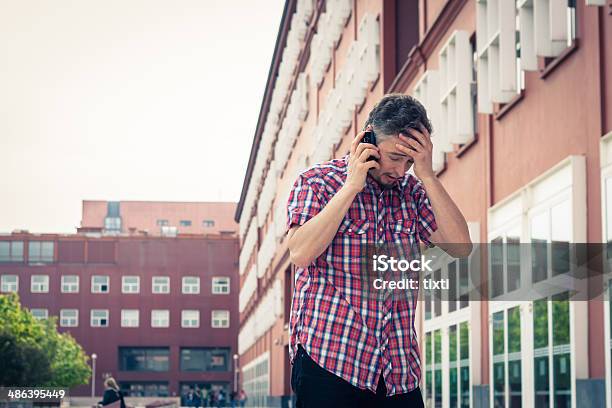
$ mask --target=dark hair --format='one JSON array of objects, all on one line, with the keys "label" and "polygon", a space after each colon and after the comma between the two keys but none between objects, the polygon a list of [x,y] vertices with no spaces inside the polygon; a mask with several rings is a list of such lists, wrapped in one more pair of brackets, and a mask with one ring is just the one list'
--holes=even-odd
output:
[{"label": "dark hair", "polygon": [[427,116],[426,110],[420,102],[411,96],[397,93],[383,95],[382,99],[372,109],[366,122],[364,128],[371,124],[375,128],[381,133],[385,135],[394,135],[404,131],[410,128],[418,130],[421,123],[427,130],[431,134],[433,130],[431,123]]}]

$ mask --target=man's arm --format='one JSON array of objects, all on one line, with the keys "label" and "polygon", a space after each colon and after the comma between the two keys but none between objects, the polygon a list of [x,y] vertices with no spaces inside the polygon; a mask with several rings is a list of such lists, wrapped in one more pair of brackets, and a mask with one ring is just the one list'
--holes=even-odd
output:
[{"label": "man's arm", "polygon": [[431,137],[423,126],[420,132],[411,128],[409,131],[417,140],[408,137],[404,134],[400,134],[400,139],[403,143],[396,144],[398,148],[413,158],[415,174],[422,182],[433,211],[437,228],[429,237],[429,241],[435,244],[453,257],[468,257],[472,250],[472,245],[466,220],[456,205],[435,175],[432,168],[432,146]]},{"label": "man's arm", "polygon": [[379,157],[378,148],[372,144],[360,143],[364,132],[360,132],[352,142],[349,158],[347,177],[345,183],[321,211],[300,226],[293,226],[288,233],[288,244],[291,262],[300,267],[305,267],[311,263],[327,249],[335,236],[340,224],[358,193],[363,189],[369,168],[379,168],[379,162],[366,160],[372,155]]}]

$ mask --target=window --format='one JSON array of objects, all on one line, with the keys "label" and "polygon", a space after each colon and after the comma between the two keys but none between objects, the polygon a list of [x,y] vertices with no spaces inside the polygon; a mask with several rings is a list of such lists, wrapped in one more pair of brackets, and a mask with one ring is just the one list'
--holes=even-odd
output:
[{"label": "window", "polygon": [[1,291],[4,292],[18,292],[18,287],[19,279],[17,275],[2,275],[1,278]]},{"label": "window", "polygon": [[190,227],[192,225],[192,221],[190,220],[180,220],[179,223],[180,226],[185,227]]},{"label": "window", "polygon": [[61,293],[79,293],[79,275],[63,275],[61,278]]},{"label": "window", "polygon": [[492,374],[493,378],[493,385],[494,405],[502,407],[505,406],[511,407],[518,406],[522,406],[522,378],[521,355],[521,315],[520,306],[512,307],[492,314],[492,340],[493,362]]},{"label": "window", "polygon": [[156,328],[165,328],[169,327],[169,310],[151,310],[151,327]]},{"label": "window", "polygon": [[182,278],[182,293],[185,294],[199,294],[200,292],[200,277],[186,276]]},{"label": "window", "polygon": [[215,224],[214,220],[203,220],[202,225],[204,227],[214,227],[215,225]]},{"label": "window", "polygon": [[121,381],[121,390],[124,396],[135,397],[170,397],[169,391],[168,382],[131,382]]},{"label": "window", "polygon": [[92,285],[92,293],[108,293],[109,291],[109,276],[105,275],[94,275],[93,274],[91,283]]},{"label": "window", "polygon": [[60,327],[78,327],[78,309],[60,309]]},{"label": "window", "polygon": [[0,262],[23,262],[24,258],[23,249],[24,251],[24,245],[23,241],[0,241]]},{"label": "window", "polygon": [[35,319],[40,320],[47,319],[48,317],[48,310],[46,309],[35,308],[30,310],[31,313]]},{"label": "window", "polygon": [[180,353],[180,367],[181,371],[199,371],[203,372],[212,371],[217,371],[225,372],[230,371],[230,348],[181,348]]},{"label": "window", "polygon": [[49,275],[31,275],[31,293],[49,293]]},{"label": "window", "polygon": [[52,263],[54,259],[54,241],[30,241],[28,247],[28,259],[30,263]]},{"label": "window", "polygon": [[155,294],[165,294],[170,293],[170,278],[167,276],[154,276],[152,279],[152,292]]},{"label": "window", "polygon": [[212,313],[212,325],[211,323],[212,328],[228,328],[230,325],[230,321],[229,323],[230,318],[229,311],[227,310],[213,310]]},{"label": "window", "polygon": [[268,402],[267,399],[270,393],[270,375],[269,352],[265,352],[244,366],[242,370],[243,374],[243,387],[249,399],[249,402],[255,406],[266,406]]},{"label": "window", "polygon": [[538,57],[557,57],[575,40],[575,0],[552,1],[548,0],[520,0],[516,1],[492,0],[477,0],[478,82],[478,111],[484,113],[493,113],[493,103],[507,103],[524,88],[524,80],[523,71],[538,71]]},{"label": "window", "polygon": [[119,347],[119,361],[120,371],[150,371],[163,372],[169,370],[169,347]]},{"label": "window", "polygon": [[168,226],[169,224],[168,220],[166,219],[158,219],[156,222],[157,226],[163,227],[164,226]]},{"label": "window", "polygon": [[91,327],[108,327],[109,321],[109,311],[106,309],[91,309],[91,321],[90,323]]},{"label": "window", "polygon": [[122,293],[128,294],[132,293],[135,294],[139,293],[139,276],[123,276],[122,279]]},{"label": "window", "polygon": [[228,277],[213,277],[212,280],[212,293],[215,294],[229,294],[230,292],[230,278]]},{"label": "window", "polygon": [[178,232],[178,231],[177,227],[173,226],[162,226],[161,229],[161,235],[165,237],[176,237]]},{"label": "window", "polygon": [[200,314],[199,310],[182,310],[181,324],[183,328],[198,328],[199,326],[199,320]]},{"label": "window", "polygon": [[104,220],[104,229],[108,232],[121,232],[121,225],[122,227],[121,218],[119,217],[110,217],[106,216]]},{"label": "window", "polygon": [[139,327],[139,310],[135,309],[125,309],[121,311],[121,327]]}]

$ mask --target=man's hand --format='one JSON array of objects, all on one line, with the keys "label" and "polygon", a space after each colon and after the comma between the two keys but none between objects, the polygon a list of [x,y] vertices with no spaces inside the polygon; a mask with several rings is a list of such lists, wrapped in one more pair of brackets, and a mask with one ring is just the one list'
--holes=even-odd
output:
[{"label": "man's hand", "polygon": [[367,175],[369,170],[373,168],[380,168],[380,164],[374,160],[368,161],[369,156],[374,156],[378,159],[380,159],[379,148],[373,144],[367,143],[361,143],[366,130],[371,130],[370,126],[363,131],[359,132],[352,142],[350,150],[347,174],[347,178],[344,186],[356,193],[361,192],[364,188]]},{"label": "man's hand", "polygon": [[422,180],[429,178],[434,178],[435,174],[432,168],[432,152],[433,146],[430,135],[426,128],[421,125],[420,127],[420,131],[413,129],[408,129],[408,131],[412,137],[400,132],[399,136],[401,143],[396,143],[396,147],[404,153],[410,156],[414,161],[414,171],[416,176]]}]

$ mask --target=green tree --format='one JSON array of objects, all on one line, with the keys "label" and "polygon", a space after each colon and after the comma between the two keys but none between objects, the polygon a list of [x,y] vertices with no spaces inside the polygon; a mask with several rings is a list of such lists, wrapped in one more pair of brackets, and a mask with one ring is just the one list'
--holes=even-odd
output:
[{"label": "green tree", "polygon": [[88,359],[82,348],[69,333],[57,333],[57,325],[55,317],[43,320],[36,320],[29,311],[20,306],[18,294],[11,293],[7,295],[0,295],[0,368],[0,386],[42,386],[71,388],[88,382],[91,375]]}]

